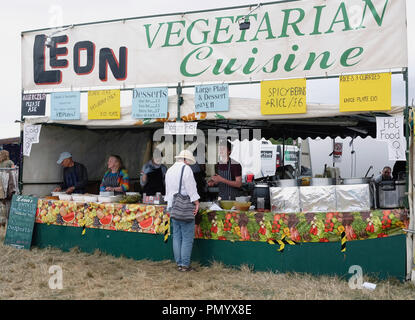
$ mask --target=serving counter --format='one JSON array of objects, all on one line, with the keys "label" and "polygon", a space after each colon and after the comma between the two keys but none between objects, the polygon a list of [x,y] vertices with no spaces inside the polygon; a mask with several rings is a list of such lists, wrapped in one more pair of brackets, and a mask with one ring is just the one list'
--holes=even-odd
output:
[{"label": "serving counter", "polygon": [[[196,215],[195,238],[192,259],[206,265],[215,260],[233,266],[248,265],[257,270],[263,270],[283,272],[305,272],[313,274],[328,274],[347,275],[350,265],[360,265],[365,273],[370,273],[382,278],[393,276],[404,280],[406,269],[406,239],[402,229],[409,225],[407,209],[377,210],[361,212],[283,213],[225,210],[214,211],[203,209]],[[169,219],[165,206],[157,205],[106,203],[83,203],[68,201],[39,199],[32,245],[43,247],[52,246],[67,250],[76,247],[83,251],[92,252],[98,249],[117,256],[123,256],[139,259],[162,260],[166,259],[173,260],[171,241],[164,242]]]}]

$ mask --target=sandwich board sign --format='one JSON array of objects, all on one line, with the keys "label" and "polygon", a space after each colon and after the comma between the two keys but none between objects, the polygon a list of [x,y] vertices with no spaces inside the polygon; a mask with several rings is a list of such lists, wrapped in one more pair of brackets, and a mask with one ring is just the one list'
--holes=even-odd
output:
[{"label": "sandwich board sign", "polygon": [[13,195],[9,216],[4,243],[5,245],[9,245],[21,249],[30,249],[32,238],[34,224],[37,207],[38,199],[34,197],[19,195]]}]

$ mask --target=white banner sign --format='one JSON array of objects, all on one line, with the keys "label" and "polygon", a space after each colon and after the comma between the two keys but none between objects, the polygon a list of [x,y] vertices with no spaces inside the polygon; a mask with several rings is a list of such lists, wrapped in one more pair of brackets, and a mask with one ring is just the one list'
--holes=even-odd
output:
[{"label": "white banner sign", "polygon": [[[182,84],[199,84],[209,82],[253,81],[344,74],[408,67],[405,0],[347,0],[341,1],[309,0],[278,3],[262,4],[256,8],[249,7],[142,18],[75,26],[68,29],[51,29],[22,33],[22,86],[24,90],[50,90],[58,88],[131,87],[146,85],[161,86]],[[250,29],[240,30],[239,23],[244,21],[247,14],[250,22]]]},{"label": "white banner sign", "polygon": [[377,140],[384,141],[388,144],[388,148],[389,160],[406,160],[405,152],[406,150],[406,140],[404,134],[404,126],[403,117],[376,117],[377,131]]},{"label": "white banner sign", "polygon": [[164,134],[167,135],[196,135],[197,133],[197,122],[165,122],[164,125]]}]

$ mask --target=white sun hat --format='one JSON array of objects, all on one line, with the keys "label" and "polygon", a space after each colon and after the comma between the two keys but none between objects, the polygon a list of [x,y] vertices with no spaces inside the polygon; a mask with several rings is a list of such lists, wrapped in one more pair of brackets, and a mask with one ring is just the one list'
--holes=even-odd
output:
[{"label": "white sun hat", "polygon": [[194,163],[195,165],[196,161],[191,151],[187,150],[182,150],[178,156],[175,156],[176,159],[184,159],[188,160],[189,164],[193,165]]}]

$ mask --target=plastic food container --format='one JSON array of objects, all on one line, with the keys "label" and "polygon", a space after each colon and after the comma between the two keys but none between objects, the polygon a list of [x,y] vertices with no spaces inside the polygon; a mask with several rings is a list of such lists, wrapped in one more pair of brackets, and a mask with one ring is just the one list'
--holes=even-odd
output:
[{"label": "plastic food container", "polygon": [[84,196],[81,194],[72,194],[72,200],[75,201],[80,202],[84,202]]},{"label": "plastic food container", "polygon": [[98,196],[96,195],[85,195],[83,196],[84,202],[97,202],[98,200]]},{"label": "plastic food container", "polygon": [[72,200],[72,195],[68,194],[59,194],[59,200],[70,201]]}]

